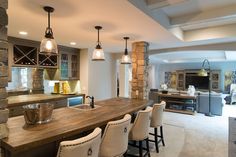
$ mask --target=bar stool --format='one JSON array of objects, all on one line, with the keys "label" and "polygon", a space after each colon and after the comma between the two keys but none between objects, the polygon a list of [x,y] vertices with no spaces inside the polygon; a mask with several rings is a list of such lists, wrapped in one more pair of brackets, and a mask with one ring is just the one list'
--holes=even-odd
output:
[{"label": "bar stool", "polygon": [[127,150],[128,144],[128,138],[130,126],[131,116],[128,114],[126,114],[123,119],[115,121],[111,121],[107,123],[102,139],[101,145],[100,148],[100,154],[99,152],[100,157],[114,157],[123,156]]},{"label": "bar stool", "polygon": [[[162,121],[163,117],[163,111],[165,107],[166,103],[167,102],[163,101],[162,102],[158,104],[154,104],[153,107],[151,116],[151,120],[150,127],[153,128],[154,128],[154,134],[152,133],[148,133],[153,136],[154,136],[154,140],[151,140],[149,139],[150,142],[154,142],[155,144],[157,154],[159,151],[159,147],[158,145],[161,141],[162,143],[162,145],[165,146],[164,138],[163,133],[163,125],[162,127],[163,123]],[[158,127],[160,127],[160,135],[158,135]],[[161,139],[159,140],[158,141],[158,136]]]},{"label": "bar stool", "polygon": [[90,157],[98,157],[99,152],[99,148],[101,141],[101,130],[100,128],[96,128],[93,132],[86,136],[75,140],[67,141],[63,141],[61,142],[58,150],[57,157],[79,157],[77,156],[85,157],[89,156]]},{"label": "bar stool", "polygon": [[[137,142],[139,142],[139,146],[138,144],[139,150],[139,156],[142,157],[143,155],[143,150],[146,150],[146,152],[144,156],[148,155],[150,157],[149,147],[148,138],[150,122],[150,117],[152,109],[151,107],[147,107],[145,110],[141,110],[138,112],[133,124],[131,124],[132,126],[129,135],[129,140]],[[143,148],[142,143],[143,145],[143,141],[146,141],[147,148]],[[127,156],[132,156],[134,155],[127,154]]]}]

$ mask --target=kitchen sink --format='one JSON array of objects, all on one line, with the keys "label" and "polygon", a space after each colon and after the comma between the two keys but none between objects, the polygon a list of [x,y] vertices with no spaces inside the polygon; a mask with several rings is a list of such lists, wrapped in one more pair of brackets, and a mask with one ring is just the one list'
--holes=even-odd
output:
[{"label": "kitchen sink", "polygon": [[94,108],[91,107],[90,104],[79,104],[81,105],[77,105],[70,108],[72,108],[80,110],[93,110],[101,106],[97,105],[94,105]]}]

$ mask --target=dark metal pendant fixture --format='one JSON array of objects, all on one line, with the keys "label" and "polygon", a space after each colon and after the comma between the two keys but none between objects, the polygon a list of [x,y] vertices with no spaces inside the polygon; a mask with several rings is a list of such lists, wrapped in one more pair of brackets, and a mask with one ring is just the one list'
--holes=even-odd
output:
[{"label": "dark metal pendant fixture", "polygon": [[93,50],[92,61],[105,61],[104,51],[103,50],[101,46],[101,44],[99,38],[99,30],[103,29],[102,28],[101,26],[95,26],[95,30],[96,28],[98,32],[98,37],[97,44],[94,51]]},{"label": "dark metal pendant fixture", "polygon": [[125,48],[124,55],[123,55],[121,60],[121,64],[131,64],[131,60],[129,55],[128,54],[127,43],[127,39],[128,41],[129,37],[125,37],[123,38],[125,41]]},{"label": "dark metal pendant fixture", "polygon": [[40,54],[51,55],[56,55],[58,54],[58,50],[56,42],[53,36],[53,32],[51,27],[50,26],[50,12],[51,14],[54,10],[55,9],[49,6],[45,6],[44,9],[48,14],[48,25],[46,29],[44,38],[41,42],[40,47]]}]

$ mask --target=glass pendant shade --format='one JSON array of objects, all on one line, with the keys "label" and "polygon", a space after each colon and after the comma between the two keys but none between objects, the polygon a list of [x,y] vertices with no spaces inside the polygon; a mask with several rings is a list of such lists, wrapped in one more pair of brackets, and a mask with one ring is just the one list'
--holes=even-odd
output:
[{"label": "glass pendant shade", "polygon": [[92,61],[104,61],[105,59],[104,52],[102,48],[101,47],[99,48],[100,45],[98,46],[94,49],[92,57]]},{"label": "glass pendant shade", "polygon": [[41,41],[40,48],[40,53],[43,54],[41,53],[48,55],[54,54],[58,54],[58,50],[56,42],[54,39],[46,38],[46,37]]},{"label": "glass pendant shade", "polygon": [[122,57],[121,62],[121,64],[131,64],[131,59],[129,55],[125,55],[125,53]]},{"label": "glass pendant shade", "polygon": [[105,61],[105,57],[104,52],[101,46],[99,38],[99,30],[103,28],[100,26],[95,26],[95,30],[96,28],[98,32],[98,36],[97,45],[93,52],[92,59],[92,61]]},{"label": "glass pendant shade", "polygon": [[205,69],[201,69],[198,73],[198,76],[208,76],[208,74],[206,70]]},{"label": "glass pendant shade", "polygon": [[128,54],[127,43],[127,39],[128,41],[129,37],[125,37],[122,39],[125,39],[125,51],[123,55],[121,60],[121,64],[131,64],[131,59],[129,55]]},{"label": "glass pendant shade", "polygon": [[58,53],[58,49],[57,44],[53,36],[52,28],[50,26],[50,13],[54,11],[54,8],[47,6],[45,6],[44,9],[47,13],[48,11],[48,27],[46,28],[45,35],[41,42],[40,47],[40,52],[39,52],[40,54],[51,55],[57,55]]}]

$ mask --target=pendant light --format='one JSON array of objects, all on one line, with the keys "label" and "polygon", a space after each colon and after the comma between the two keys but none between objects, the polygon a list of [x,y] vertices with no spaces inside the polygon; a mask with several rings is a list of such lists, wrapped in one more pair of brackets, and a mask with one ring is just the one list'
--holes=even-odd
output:
[{"label": "pendant light", "polygon": [[101,46],[101,44],[99,38],[99,30],[103,29],[102,28],[101,26],[95,26],[95,30],[96,28],[98,32],[98,37],[97,44],[94,51],[93,50],[92,61],[105,61],[104,51],[103,50]]},{"label": "pendant light", "polygon": [[121,64],[131,64],[131,60],[129,55],[128,54],[127,43],[127,39],[128,41],[129,37],[125,37],[123,38],[125,41],[125,48],[124,55],[123,55],[121,60]]},{"label": "pendant light", "polygon": [[51,14],[54,10],[55,9],[49,6],[45,6],[44,9],[48,14],[48,27],[46,29],[45,34],[45,38],[41,41],[40,48],[40,52],[39,52],[40,54],[51,55],[56,55],[58,54],[58,50],[56,42],[53,36],[53,32],[51,27],[50,26],[50,12]]}]

